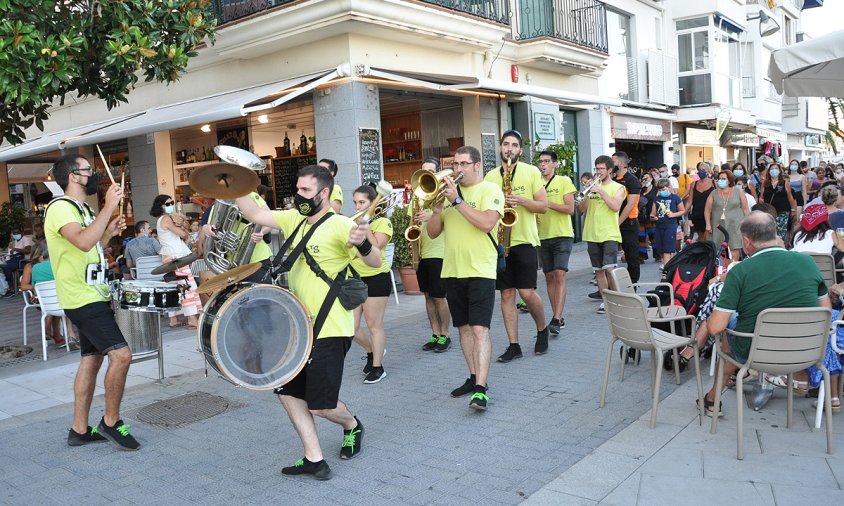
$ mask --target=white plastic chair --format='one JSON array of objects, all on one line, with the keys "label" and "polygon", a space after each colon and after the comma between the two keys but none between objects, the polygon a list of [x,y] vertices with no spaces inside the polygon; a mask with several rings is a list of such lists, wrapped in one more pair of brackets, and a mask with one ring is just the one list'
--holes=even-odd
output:
[{"label": "white plastic chair", "polygon": [[397,305],[399,304],[399,299],[397,293],[396,283],[392,267],[394,255],[395,243],[388,243],[385,248],[385,252],[386,262],[390,268],[389,271],[391,279],[392,285],[392,289]]},{"label": "white plastic chair", "polygon": [[[844,326],[844,320],[836,320],[832,322],[829,339],[830,347],[836,355],[844,355],[844,350],[839,347],[837,343],[837,332],[840,327]],[[821,382],[819,388],[816,411],[815,418],[815,428],[820,428],[822,419],[825,391],[825,386],[823,382]],[[844,388],[844,374],[838,374],[838,386],[839,396],[842,396],[842,388]]]},{"label": "white plastic chair", "polygon": [[162,264],[161,256],[156,255],[154,256],[141,257],[136,260],[136,265],[133,269],[133,277],[135,280],[164,281],[164,275],[152,275],[151,271]]},{"label": "white plastic chair", "polygon": [[49,316],[60,317],[61,326],[61,332],[65,340],[65,347],[69,353],[69,342],[64,312],[59,305],[56,290],[55,281],[36,283],[34,287],[39,301],[42,314],[41,321],[43,360],[47,361],[46,317]]},{"label": "white plastic chair", "polygon": [[27,346],[27,310],[31,308],[40,308],[40,304],[32,301],[35,297],[33,292],[29,290],[23,290],[22,292],[25,305],[23,309],[23,344]]}]

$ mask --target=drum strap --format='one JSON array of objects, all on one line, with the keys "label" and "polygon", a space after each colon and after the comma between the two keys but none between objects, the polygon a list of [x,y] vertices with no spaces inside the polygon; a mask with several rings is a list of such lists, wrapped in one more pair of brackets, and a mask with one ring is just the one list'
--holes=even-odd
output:
[{"label": "drum strap", "polygon": [[285,252],[287,252],[295,238],[299,230],[307,220],[307,218],[303,219],[296,227],[281,247],[272,262],[273,275],[277,275],[285,272],[289,272],[295,262],[304,249],[316,229],[335,213],[328,212],[321,218],[320,218],[302,238],[287,257],[287,259],[283,259]]}]

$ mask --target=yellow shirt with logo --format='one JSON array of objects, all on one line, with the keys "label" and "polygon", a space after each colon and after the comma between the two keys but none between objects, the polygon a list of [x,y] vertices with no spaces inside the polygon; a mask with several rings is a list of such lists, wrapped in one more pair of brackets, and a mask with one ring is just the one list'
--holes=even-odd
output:
[{"label": "yellow shirt with logo", "polygon": [[[357,257],[352,261],[352,266],[358,273],[362,277],[367,277],[389,272],[390,266],[386,260],[386,247],[381,248],[381,267],[369,267],[361,258]],[[393,234],[393,227],[392,223],[388,218],[380,217],[370,222],[370,228],[373,234],[380,232],[387,235],[387,244],[391,241]]]},{"label": "yellow shirt with logo", "polygon": [[332,201],[338,200],[342,205],[344,201],[343,196],[343,192],[341,186],[335,182],[329,198],[329,202],[334,202]]},{"label": "yellow shirt with logo", "polygon": [[[538,229],[540,240],[562,237],[574,237],[571,215],[556,211],[549,208],[545,214],[540,215]],[[565,204],[564,199],[565,195],[574,193],[577,191],[570,178],[566,176],[554,175],[547,185],[546,190],[548,202],[560,205]]]},{"label": "yellow shirt with logo", "polygon": [[[538,167],[521,162],[517,162],[513,169],[514,171],[511,181],[512,195],[518,195],[533,200],[535,193],[544,187],[544,181]],[[518,221],[512,228],[511,232],[510,247],[522,244],[539,245],[539,238],[536,220],[536,215],[523,206],[516,206]],[[503,190],[503,176],[501,166],[487,173],[484,180],[493,183]]]},{"label": "yellow shirt with logo", "polygon": [[84,217],[80,214],[79,208],[72,203],[65,200],[57,200],[49,205],[44,228],[54,274],[59,305],[64,309],[76,309],[95,302],[103,302],[108,300],[108,288],[106,284],[96,286],[88,285],[86,281],[87,265],[92,264],[99,264],[101,260],[96,245],[89,251],[85,252],[80,250],[64,237],[60,232],[61,228],[70,223],[78,223],[84,228],[92,222],[95,217],[86,210]]},{"label": "yellow shirt with logo", "polygon": [[[596,191],[589,194],[588,206],[584,225],[583,240],[589,242],[595,242],[599,243],[609,241],[621,242],[621,236],[618,221],[618,211],[612,211],[607,205],[603,198]],[[619,189],[624,189],[624,186],[611,180],[600,187],[609,195],[613,197],[616,195]]]},{"label": "yellow shirt with logo", "polygon": [[[256,243],[249,261],[251,263],[260,262],[269,258],[272,257],[272,251],[267,243],[262,239]],[[268,209],[268,206],[263,198],[256,192],[252,192],[247,196],[253,199],[258,207],[262,209]],[[239,234],[245,227],[249,226],[246,223],[242,222],[236,226],[234,232]],[[214,211],[214,207],[209,214],[209,223],[213,219]],[[261,227],[257,227],[255,232],[260,231]]]},{"label": "yellow shirt with logo", "polygon": [[[447,207],[442,211],[443,233],[446,245],[441,278],[479,278],[496,279],[498,251],[487,234],[470,223],[460,212],[458,208],[467,205],[479,211],[495,210],[501,217],[503,215],[504,199],[501,189],[493,183],[483,181],[469,187],[460,186],[463,203],[456,207]],[[496,229],[494,226],[491,236],[497,241]]]},{"label": "yellow shirt with logo", "polygon": [[[429,259],[433,258],[442,259],[445,252],[445,243],[444,234],[440,234],[436,239],[431,239],[427,231],[427,222],[418,223],[421,231],[419,242],[420,246],[420,259]],[[409,204],[406,208],[407,215],[410,216],[412,222],[413,212],[412,214],[413,206]],[[448,201],[445,205],[448,206]],[[426,210],[429,214],[431,212]]]},{"label": "yellow shirt with logo", "polygon": [[[350,232],[355,225],[350,218],[335,214],[319,226],[308,241],[307,250],[329,277],[334,279],[341,270],[345,269],[356,256],[356,249],[347,245]],[[291,290],[302,302],[308,311],[312,319],[315,319],[329,290],[329,285],[315,274],[307,264],[303,252],[295,261],[289,274],[289,283]],[[333,337],[349,337],[354,335],[354,323],[352,311],[344,309],[339,300],[335,300],[330,310],[319,335],[314,338]],[[289,237],[300,223],[306,219],[295,210],[272,211],[275,220],[285,237]],[[299,229],[290,249],[295,247],[302,238],[310,229],[311,225],[305,222]]]}]

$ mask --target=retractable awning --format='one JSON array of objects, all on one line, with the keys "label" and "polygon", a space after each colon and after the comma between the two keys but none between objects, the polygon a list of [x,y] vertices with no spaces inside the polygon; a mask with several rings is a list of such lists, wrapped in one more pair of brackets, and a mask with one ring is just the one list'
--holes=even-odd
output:
[{"label": "retractable awning", "polygon": [[[314,82],[319,81],[323,82],[330,76],[337,77],[338,70],[334,69],[230,92],[213,95],[151,109],[138,116],[85,135],[80,135],[66,138],[61,141],[61,148],[69,148],[100,143],[158,131],[174,129],[239,117],[262,108],[271,108],[293,99],[301,94],[307,86],[315,87]],[[297,88],[291,92],[284,93],[292,88]],[[258,106],[249,105],[256,103],[262,104]]]},{"label": "retractable awning", "polygon": [[620,107],[624,105],[621,100],[580,93],[559,89],[518,83],[514,83],[486,78],[477,78],[473,77],[409,73],[367,67],[364,72],[369,76],[401,82],[416,86],[442,91],[472,90],[497,92],[506,94],[535,97],[563,105],[602,105]]}]

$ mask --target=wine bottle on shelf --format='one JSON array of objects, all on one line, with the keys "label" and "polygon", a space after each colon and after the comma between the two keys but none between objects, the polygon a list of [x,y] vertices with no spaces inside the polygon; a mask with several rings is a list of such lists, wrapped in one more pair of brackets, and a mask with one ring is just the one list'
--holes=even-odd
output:
[{"label": "wine bottle on shelf", "polygon": [[286,156],[290,156],[291,154],[291,147],[287,132],[285,132],[285,134],[283,142],[283,155]]},{"label": "wine bottle on shelf", "polygon": [[307,142],[307,138],[303,129],[300,138],[300,154],[305,155],[308,153]]},{"label": "wine bottle on shelf", "polygon": [[199,149],[199,159],[198,161],[202,162],[206,161],[206,155],[205,148],[203,147]]}]

